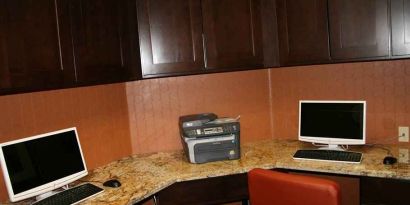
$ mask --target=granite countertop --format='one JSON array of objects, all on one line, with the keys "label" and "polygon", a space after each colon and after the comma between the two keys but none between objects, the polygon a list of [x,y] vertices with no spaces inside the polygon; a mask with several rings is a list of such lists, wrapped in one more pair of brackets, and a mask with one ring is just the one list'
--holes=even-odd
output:
[{"label": "granite countertop", "polygon": [[[355,146],[352,150],[359,151],[364,153],[362,163],[358,164],[353,164],[326,162],[293,160],[292,156],[297,149],[312,147],[310,144],[297,141],[269,140],[241,145],[241,160],[222,161],[203,164],[189,164],[182,151],[168,152],[130,156],[101,167],[94,170],[83,180],[92,182],[98,186],[102,187],[101,182],[114,178],[118,179],[123,185],[118,188],[110,188],[104,187],[105,191],[97,196],[81,204],[110,204],[114,205],[132,204],[140,201],[165,188],[176,182],[186,181],[248,172],[250,170],[254,168],[263,168],[267,169],[280,168],[351,175],[406,179],[410,179],[410,165],[407,163],[397,163],[393,165],[383,165],[382,162],[388,151],[376,146]],[[389,146],[394,156],[398,156],[399,148],[410,149],[410,146]]]}]

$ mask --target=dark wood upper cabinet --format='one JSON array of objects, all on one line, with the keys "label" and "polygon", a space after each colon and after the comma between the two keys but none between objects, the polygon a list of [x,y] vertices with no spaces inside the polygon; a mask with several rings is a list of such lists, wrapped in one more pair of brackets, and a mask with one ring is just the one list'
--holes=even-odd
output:
[{"label": "dark wood upper cabinet", "polygon": [[278,28],[278,32],[280,55],[280,65],[287,65],[310,64],[315,63],[325,63],[330,61],[329,41],[327,9],[327,0],[276,0],[277,7]]},{"label": "dark wood upper cabinet", "polygon": [[203,45],[202,38],[202,28],[201,5],[199,0],[140,0],[138,3],[138,20],[140,44],[141,55],[142,73],[144,77],[162,75],[179,74],[189,72],[201,71],[204,67]]},{"label": "dark wood upper cabinet", "polygon": [[68,5],[66,1],[58,0],[44,0],[40,1],[32,0],[2,0],[0,3],[0,94],[27,91],[58,88],[70,83],[74,81],[74,76],[71,53],[70,40],[70,36],[69,23],[66,11]]},{"label": "dark wood upper cabinet", "polygon": [[279,63],[278,32],[277,19],[276,4],[276,0],[260,0],[261,6],[261,17],[263,49],[263,55],[264,67],[266,68],[279,67]]},{"label": "dark wood upper cabinet", "polygon": [[260,10],[260,0],[202,0],[203,29],[204,37],[205,67],[212,69],[217,68],[221,69],[228,68],[252,68],[263,67],[263,55],[262,34]]},{"label": "dark wood upper cabinet", "polygon": [[331,43],[331,53],[332,59],[340,60],[366,58],[389,57],[389,31],[388,0],[329,0],[330,41]]},{"label": "dark wood upper cabinet", "polygon": [[127,79],[130,72],[132,63],[131,64],[132,57],[135,58],[138,56],[129,56],[134,45],[131,44],[129,30],[130,26],[129,22],[130,18],[127,7],[135,8],[135,5],[130,4],[131,1],[125,0],[72,0],[71,14],[72,16],[72,24],[76,75],[78,84],[96,84],[123,81]]},{"label": "dark wood upper cabinet", "polygon": [[392,55],[395,56],[410,55],[410,0],[391,0],[391,15],[392,37]]},{"label": "dark wood upper cabinet", "polygon": [[0,95],[4,94],[118,82],[146,78],[250,69],[269,67],[336,62],[410,57],[410,0],[39,0],[0,0]]}]

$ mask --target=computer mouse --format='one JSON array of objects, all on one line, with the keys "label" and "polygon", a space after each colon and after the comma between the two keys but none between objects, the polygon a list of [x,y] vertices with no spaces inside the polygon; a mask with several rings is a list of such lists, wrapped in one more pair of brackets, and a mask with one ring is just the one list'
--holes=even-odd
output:
[{"label": "computer mouse", "polygon": [[114,179],[110,179],[112,180],[109,180],[103,183],[103,186],[108,187],[117,188],[121,186],[121,184],[118,180]]},{"label": "computer mouse", "polygon": [[383,160],[383,164],[387,165],[391,165],[397,162],[397,158],[396,158],[392,156],[386,156]]}]

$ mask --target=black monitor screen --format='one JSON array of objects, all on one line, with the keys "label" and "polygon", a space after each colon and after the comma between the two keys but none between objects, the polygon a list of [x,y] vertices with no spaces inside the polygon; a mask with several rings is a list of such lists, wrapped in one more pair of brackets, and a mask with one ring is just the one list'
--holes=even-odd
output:
[{"label": "black monitor screen", "polygon": [[310,103],[301,102],[300,125],[300,136],[333,138],[354,139],[363,139],[364,103]]},{"label": "black monitor screen", "polygon": [[36,187],[65,177],[84,170],[85,169],[77,140],[75,130],[71,130],[66,132],[61,133],[23,142],[5,146],[3,148],[3,152],[14,195]]}]

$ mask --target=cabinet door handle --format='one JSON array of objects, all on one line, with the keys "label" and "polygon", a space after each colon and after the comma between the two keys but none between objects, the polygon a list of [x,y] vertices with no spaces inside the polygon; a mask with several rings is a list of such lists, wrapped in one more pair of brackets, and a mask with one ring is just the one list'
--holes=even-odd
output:
[{"label": "cabinet door handle", "polygon": [[158,205],[158,200],[155,194],[153,197],[153,201],[154,205]]},{"label": "cabinet door handle", "polygon": [[204,60],[205,68],[209,67],[208,66],[207,58],[207,54],[206,39],[205,34],[202,34],[203,50]]},{"label": "cabinet door handle", "polygon": [[59,50],[60,67],[61,70],[64,70],[62,55],[61,36],[60,38],[60,27],[58,11],[58,5],[57,0],[54,0],[55,11],[56,19],[57,34]]}]

